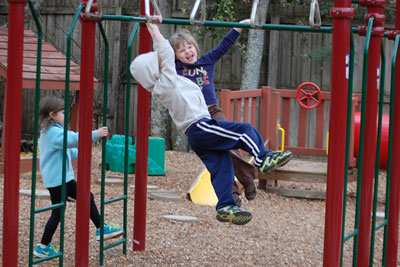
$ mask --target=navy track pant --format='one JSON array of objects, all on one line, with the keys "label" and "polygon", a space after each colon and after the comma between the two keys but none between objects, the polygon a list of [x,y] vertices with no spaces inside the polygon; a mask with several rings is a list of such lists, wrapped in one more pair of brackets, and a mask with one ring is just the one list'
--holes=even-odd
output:
[{"label": "navy track pant", "polygon": [[232,186],[234,179],[234,171],[232,162],[229,151],[233,149],[242,149],[254,156],[254,166],[260,167],[268,150],[264,148],[264,142],[262,137],[258,131],[249,123],[242,123],[204,118],[192,124],[187,130],[186,133],[190,147],[200,158],[207,168],[211,175],[211,181],[218,199],[216,209],[231,205],[236,205],[232,193]]}]

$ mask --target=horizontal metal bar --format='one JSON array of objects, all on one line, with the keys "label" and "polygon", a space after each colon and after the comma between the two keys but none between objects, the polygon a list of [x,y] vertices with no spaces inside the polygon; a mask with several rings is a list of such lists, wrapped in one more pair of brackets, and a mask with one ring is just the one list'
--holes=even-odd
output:
[{"label": "horizontal metal bar", "polygon": [[386,218],[385,220],[375,227],[375,231],[379,230],[379,229],[388,224],[388,220]]},{"label": "horizontal metal bar", "polygon": [[[261,28],[263,29],[278,30],[294,31],[317,32],[328,32],[328,33],[333,31],[333,27],[322,27],[319,29],[314,29],[309,26],[288,25],[270,24],[263,24]],[[205,21],[203,25],[206,26],[230,27],[243,28],[251,28],[251,25],[246,23],[232,22],[210,21]],[[132,21],[141,22],[145,22],[148,20],[143,17],[126,16],[118,15],[103,15],[102,18],[104,20]],[[162,24],[170,24],[191,25],[190,20],[186,19],[177,19],[163,18]]]},{"label": "horizontal metal bar", "polygon": [[38,209],[35,210],[35,213],[38,213],[46,211],[55,209],[60,208],[64,206],[65,206],[65,202],[61,202],[53,205]]},{"label": "horizontal metal bar", "polygon": [[344,242],[351,238],[352,237],[353,237],[358,234],[359,230],[358,232],[358,229],[355,230],[349,234],[345,236],[343,242]]},{"label": "horizontal metal bar", "polygon": [[108,245],[104,247],[104,250],[107,250],[108,249],[116,246],[126,242],[127,240],[128,239],[124,238],[120,240],[119,240],[116,242]]},{"label": "horizontal metal bar", "polygon": [[127,199],[127,195],[123,195],[123,196],[108,200],[104,202],[104,204],[108,204],[122,200]]}]

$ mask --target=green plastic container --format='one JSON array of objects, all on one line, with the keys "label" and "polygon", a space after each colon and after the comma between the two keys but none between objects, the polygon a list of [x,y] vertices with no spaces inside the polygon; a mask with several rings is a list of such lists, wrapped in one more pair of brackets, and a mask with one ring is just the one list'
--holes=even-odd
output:
[{"label": "green plastic container", "polygon": [[[148,175],[159,176],[166,174],[165,169],[165,139],[157,137],[149,137],[148,164]],[[107,142],[106,147],[107,151],[106,160],[106,170],[110,170],[116,172],[124,172],[125,143],[125,136],[121,135],[113,135],[111,139]],[[129,153],[128,160],[128,173],[135,173],[136,153],[136,144],[132,146],[132,139],[133,138],[129,137],[128,142],[128,149]]]}]

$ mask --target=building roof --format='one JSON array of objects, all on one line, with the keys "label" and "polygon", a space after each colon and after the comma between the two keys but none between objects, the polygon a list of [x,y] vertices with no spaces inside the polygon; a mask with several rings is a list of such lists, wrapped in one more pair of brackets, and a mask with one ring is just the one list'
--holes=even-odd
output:
[{"label": "building roof", "polygon": [[[65,89],[66,57],[54,47],[50,44],[42,41],[41,79],[40,85],[41,89]],[[38,39],[35,33],[29,30],[24,30],[24,37],[23,68],[23,88],[35,88],[36,78],[36,69],[37,43]],[[8,32],[8,28],[0,28],[0,76],[7,78],[7,66]],[[70,90],[79,90],[80,76],[80,66],[70,60]],[[94,78],[94,88],[97,88],[97,79]]]}]

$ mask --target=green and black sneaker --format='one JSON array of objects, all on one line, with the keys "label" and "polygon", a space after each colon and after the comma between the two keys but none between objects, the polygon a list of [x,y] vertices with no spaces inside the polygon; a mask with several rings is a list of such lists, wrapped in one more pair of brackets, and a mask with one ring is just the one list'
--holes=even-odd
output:
[{"label": "green and black sneaker", "polygon": [[288,163],[292,157],[293,156],[291,151],[287,151],[281,152],[272,151],[267,153],[263,163],[261,167],[260,166],[260,171],[265,174],[271,173],[275,168],[281,167]]},{"label": "green and black sneaker", "polygon": [[217,210],[216,215],[216,219],[221,222],[228,222],[237,225],[242,225],[246,224],[251,221],[252,217],[252,216],[251,212],[244,210],[243,210],[236,206],[232,205],[228,206],[226,206]]}]

